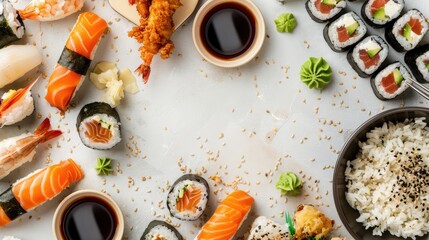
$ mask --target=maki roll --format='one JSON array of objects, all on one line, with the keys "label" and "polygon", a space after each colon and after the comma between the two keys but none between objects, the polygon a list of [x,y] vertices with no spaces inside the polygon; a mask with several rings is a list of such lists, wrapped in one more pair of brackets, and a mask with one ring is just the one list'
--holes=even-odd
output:
[{"label": "maki roll", "polygon": [[23,22],[16,9],[12,5],[9,1],[5,0],[0,0],[0,49],[20,39],[24,36],[25,31],[25,27]]},{"label": "maki roll", "polygon": [[399,52],[403,52],[408,51],[413,49],[420,43],[424,36],[427,32],[429,27],[424,15],[419,11],[415,9],[412,9],[399,18],[393,23],[388,24],[386,28],[385,35],[387,41],[395,50]]},{"label": "maki roll", "polygon": [[405,57],[405,61],[408,66],[416,79],[420,82],[424,83],[428,83],[429,81],[429,44],[427,44],[417,48],[406,53]]},{"label": "maki roll", "polygon": [[388,23],[397,18],[401,13],[405,5],[404,0],[367,0],[362,7],[361,12],[362,17],[366,23],[373,27],[378,28],[382,28]]},{"label": "maki roll", "polygon": [[208,200],[209,194],[209,186],[206,180],[199,176],[192,174],[188,174],[179,178],[173,185],[168,195],[167,200],[167,206],[172,216],[179,219],[184,220],[190,221],[197,220],[203,213],[206,208]]},{"label": "maki roll", "polygon": [[253,222],[249,237],[248,236],[247,240],[287,240],[291,239],[289,235],[288,227],[286,225],[282,225],[275,222],[263,216],[261,216],[257,218]]},{"label": "maki roll", "polygon": [[346,6],[347,5],[345,0],[307,0],[306,5],[306,9],[311,18],[315,21],[321,23],[328,21],[338,15]]},{"label": "maki roll", "polygon": [[398,62],[389,65],[380,71],[371,78],[371,85],[375,94],[378,98],[382,100],[386,100],[393,99],[403,93],[407,90],[409,86],[405,82],[406,79],[411,78],[410,74],[403,64]]},{"label": "maki roll", "polygon": [[350,64],[360,77],[368,77],[374,73],[382,64],[386,59],[388,55],[388,47],[383,39],[374,35],[372,35],[367,37],[357,44],[353,49],[349,51],[347,55],[347,59]]},{"label": "maki roll", "polygon": [[183,238],[181,235],[174,227],[167,223],[163,221],[153,220],[155,221],[150,222],[148,226],[145,230],[140,240],[160,240],[164,239],[171,240],[183,240]]},{"label": "maki roll", "polygon": [[324,37],[327,43],[333,51],[338,52],[342,52],[347,50],[350,48],[364,37],[367,31],[367,27],[356,13],[352,12],[347,13],[342,15],[338,18],[325,26],[324,31]]},{"label": "maki roll", "polygon": [[116,110],[106,103],[99,102],[95,102],[86,105],[83,107],[78,115],[77,122],[77,128],[80,138],[84,145],[90,148],[102,150],[110,149],[112,148],[121,141],[120,122],[120,117]]}]

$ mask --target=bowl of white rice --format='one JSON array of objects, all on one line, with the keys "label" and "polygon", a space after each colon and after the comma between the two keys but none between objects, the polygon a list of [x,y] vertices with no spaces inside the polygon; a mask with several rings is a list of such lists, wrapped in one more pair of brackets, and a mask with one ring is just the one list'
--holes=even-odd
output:
[{"label": "bowl of white rice", "polygon": [[370,119],[358,128],[346,142],[340,153],[334,172],[333,187],[335,204],[340,217],[345,227],[355,240],[391,240],[406,239],[425,240],[429,239],[429,115],[429,108],[415,107],[405,107],[389,110],[381,113]]}]

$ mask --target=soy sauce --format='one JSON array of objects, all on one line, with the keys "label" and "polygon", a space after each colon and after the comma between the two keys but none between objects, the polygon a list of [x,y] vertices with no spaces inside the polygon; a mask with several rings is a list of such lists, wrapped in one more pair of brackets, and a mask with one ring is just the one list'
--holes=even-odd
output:
[{"label": "soy sauce", "polygon": [[100,198],[92,197],[88,197],[80,200],[70,206],[65,213],[62,219],[61,228],[63,237],[68,240],[109,240],[113,239],[117,225],[117,217],[114,211],[110,206],[110,205]]},{"label": "soy sauce", "polygon": [[209,11],[202,21],[201,30],[201,37],[204,47],[213,55],[222,59],[230,59],[239,56],[248,50],[254,41],[255,35],[255,17],[247,7],[241,4],[232,2],[229,2],[220,4]]}]

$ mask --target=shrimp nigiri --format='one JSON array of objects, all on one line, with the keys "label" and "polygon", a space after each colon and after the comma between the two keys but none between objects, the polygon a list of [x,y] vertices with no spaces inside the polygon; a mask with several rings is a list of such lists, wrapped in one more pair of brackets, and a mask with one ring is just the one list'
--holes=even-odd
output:
[{"label": "shrimp nigiri", "polygon": [[33,83],[26,87],[18,90],[11,90],[7,92],[1,97],[0,110],[0,128],[6,125],[11,125],[21,121],[25,118],[33,113],[34,109],[34,101],[30,91],[31,89],[37,81],[38,77]]},{"label": "shrimp nigiri", "polygon": [[23,134],[19,136],[6,139],[0,142],[0,179],[6,176],[11,172],[21,166],[25,163],[32,160],[36,152],[35,150],[38,145],[56,137],[63,133],[59,130],[49,130],[51,126],[48,118],[46,118],[38,127],[33,134],[29,133]]},{"label": "shrimp nigiri", "polygon": [[66,17],[81,10],[84,4],[85,0],[32,0],[23,10],[19,10],[19,14],[23,20],[28,19],[42,21],[53,21],[61,19]]}]

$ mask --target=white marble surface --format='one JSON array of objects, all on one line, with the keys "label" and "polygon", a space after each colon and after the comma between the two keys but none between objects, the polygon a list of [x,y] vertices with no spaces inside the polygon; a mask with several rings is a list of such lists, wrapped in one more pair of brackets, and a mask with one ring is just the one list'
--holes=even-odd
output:
[{"label": "white marble surface", "polygon": [[[80,141],[75,128],[77,114],[84,104],[102,99],[103,91],[97,90],[88,79],[75,97],[76,105],[62,118],[44,99],[47,77],[39,82],[32,93],[36,98],[36,113],[18,126],[7,127],[0,130],[0,139],[21,134],[26,130],[31,130],[49,114],[53,124],[65,132],[62,138],[40,146],[34,160],[1,181],[0,190],[5,189],[10,183],[47,164],[48,158],[54,163],[71,157],[81,165],[86,175],[82,181],[53,200],[0,230],[0,235],[12,235],[26,240],[54,238],[51,229],[52,217],[58,203],[68,194],[79,189],[105,190],[116,200],[122,209],[126,219],[125,236],[129,239],[139,239],[145,227],[153,219],[163,219],[169,215],[165,205],[167,183],[172,183],[182,175],[178,162],[192,172],[202,172],[213,188],[208,211],[203,219],[194,223],[173,219],[173,224],[180,224],[179,231],[188,239],[193,239],[199,228],[215,209],[217,200],[232,190],[231,185],[249,192],[256,200],[251,216],[242,228],[239,235],[243,235],[256,215],[270,216],[279,222],[284,222],[281,212],[293,212],[299,203],[322,205],[321,209],[341,226],[333,201],[331,179],[338,152],[349,134],[368,118],[386,109],[407,105],[427,106],[427,102],[415,94],[394,101],[382,102],[373,95],[368,79],[359,78],[346,61],[346,55],[332,52],[324,41],[322,33],[324,25],[313,22],[305,11],[303,0],[291,1],[281,6],[276,0],[254,0],[265,16],[267,32],[266,42],[257,60],[237,69],[220,69],[202,60],[193,46],[191,34],[192,18],[173,35],[177,50],[169,60],[154,59],[149,85],[138,81],[141,91],[134,95],[128,95],[118,109],[122,119],[123,142],[110,151],[96,151],[85,147]],[[84,8],[95,12],[110,22],[110,32],[105,35],[94,61],[116,61],[119,67],[136,68],[140,62],[137,43],[126,35],[132,25],[114,12],[105,0],[88,0]],[[45,23],[26,21],[27,37],[24,42],[36,44],[43,54],[44,64],[39,70],[49,76],[63,48],[68,35],[77,18],[76,14],[62,20]],[[310,56],[323,56],[331,65],[335,73],[331,85],[322,92],[308,89],[299,79],[300,65]],[[303,195],[296,197],[283,197],[275,187],[279,174],[284,171],[294,171],[306,180]],[[278,14],[292,11],[299,22],[293,34],[277,33],[273,21]],[[98,177],[94,168],[98,156],[107,156],[114,159],[120,171],[113,176]],[[407,8],[417,7],[429,17],[429,0],[407,1]],[[342,226],[333,235],[351,237]],[[219,175],[224,183],[215,185],[209,177]],[[351,9],[358,10],[363,0],[349,4]],[[27,83],[24,79],[9,87],[23,87]],[[402,59],[401,54],[390,54],[389,60]],[[24,6],[29,0],[18,1],[15,6]],[[133,155],[127,146],[141,150]],[[316,188],[315,181],[320,181]]]}]

